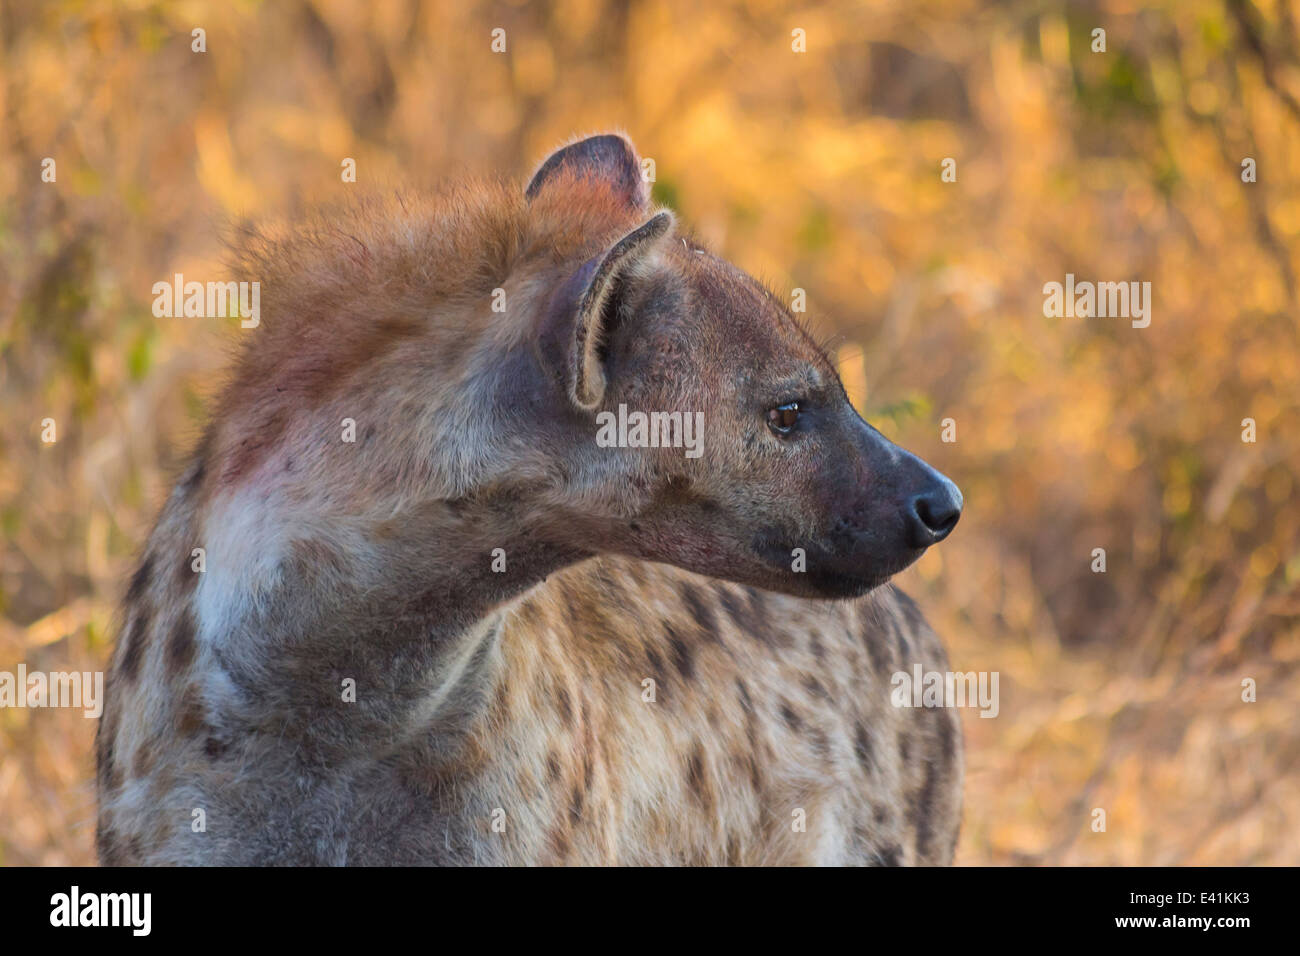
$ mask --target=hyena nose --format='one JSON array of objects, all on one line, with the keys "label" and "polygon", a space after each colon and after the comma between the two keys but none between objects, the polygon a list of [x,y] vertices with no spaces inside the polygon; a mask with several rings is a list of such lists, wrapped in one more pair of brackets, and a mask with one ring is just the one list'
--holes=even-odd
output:
[{"label": "hyena nose", "polygon": [[962,496],[956,485],[950,480],[936,472],[930,484],[908,502],[905,518],[907,525],[909,542],[913,547],[922,548],[935,544],[947,537],[959,520],[963,504]]}]

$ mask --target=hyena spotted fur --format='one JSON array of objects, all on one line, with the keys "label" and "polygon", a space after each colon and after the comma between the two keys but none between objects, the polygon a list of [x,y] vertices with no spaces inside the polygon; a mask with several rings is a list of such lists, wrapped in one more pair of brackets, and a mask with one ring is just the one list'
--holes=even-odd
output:
[{"label": "hyena spotted fur", "polygon": [[[963,747],[953,710],[891,707],[890,676],[901,669],[948,670],[944,650],[912,602],[887,581],[953,528],[962,503],[955,485],[866,425],[853,410],[830,363],[777,297],[676,229],[672,213],[652,207],[633,147],[619,135],[580,140],[551,155],[526,186],[473,181],[429,198],[377,199],[282,232],[250,230],[235,241],[239,279],[261,282],[263,323],[249,336],[191,466],[168,499],[127,593],[98,742],[98,853],[104,864],[938,864],[952,861],[960,816]],[[703,412],[703,451],[598,446],[596,416],[621,404],[640,411]]]}]

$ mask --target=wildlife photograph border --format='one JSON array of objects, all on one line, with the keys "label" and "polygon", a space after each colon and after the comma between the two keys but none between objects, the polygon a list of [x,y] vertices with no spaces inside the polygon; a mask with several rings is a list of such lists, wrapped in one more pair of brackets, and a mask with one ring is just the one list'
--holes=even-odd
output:
[{"label": "wildlife photograph border", "polygon": [[[1088,2],[679,0],[7,2],[0,16],[0,868],[354,866],[1161,868],[1160,884],[1120,880],[1095,908],[1103,919],[1234,919],[1253,911],[1204,867],[1291,867],[1300,862],[1300,291],[1300,8],[1290,0],[1092,0]],[[63,875],[43,914],[55,928],[147,924],[146,900]]]}]

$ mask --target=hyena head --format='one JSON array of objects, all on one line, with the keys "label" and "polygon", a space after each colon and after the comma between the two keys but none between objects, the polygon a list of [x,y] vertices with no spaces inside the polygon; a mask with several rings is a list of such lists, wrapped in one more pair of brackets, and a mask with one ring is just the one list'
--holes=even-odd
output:
[{"label": "hyena head", "polygon": [[535,353],[552,400],[549,423],[533,423],[565,479],[547,525],[573,548],[618,552],[760,587],[806,596],[847,597],[863,594],[905,567],[953,530],[963,501],[954,483],[874,430],[854,410],[831,363],[785,305],[753,278],[676,233],[672,214],[652,209],[639,161],[628,141],[608,134],[573,143],[548,158],[526,189],[531,216],[547,216],[567,207],[594,204],[618,210],[607,240],[595,254],[570,263],[537,310]]}]

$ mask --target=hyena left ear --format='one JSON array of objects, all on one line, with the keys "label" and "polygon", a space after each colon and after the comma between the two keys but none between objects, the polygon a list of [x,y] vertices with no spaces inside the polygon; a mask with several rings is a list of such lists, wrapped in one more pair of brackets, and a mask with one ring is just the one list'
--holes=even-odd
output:
[{"label": "hyena left ear", "polygon": [[551,186],[571,186],[587,180],[609,190],[629,209],[648,210],[650,205],[649,191],[634,148],[630,142],[620,135],[606,134],[587,138],[559,149],[545,160],[535,173],[526,189],[526,198],[530,201]]},{"label": "hyena left ear", "polygon": [[671,212],[661,211],[613,244],[604,254],[589,261],[574,274],[561,290],[559,300],[543,333],[542,352],[563,376],[571,402],[590,412],[599,406],[606,388],[604,347],[617,322],[630,285],[650,261],[660,242],[673,228],[674,218]]}]

